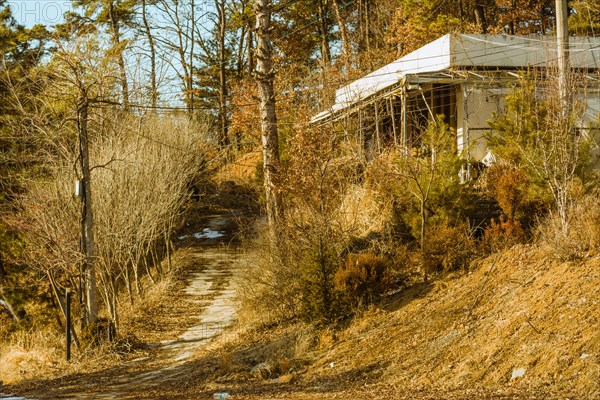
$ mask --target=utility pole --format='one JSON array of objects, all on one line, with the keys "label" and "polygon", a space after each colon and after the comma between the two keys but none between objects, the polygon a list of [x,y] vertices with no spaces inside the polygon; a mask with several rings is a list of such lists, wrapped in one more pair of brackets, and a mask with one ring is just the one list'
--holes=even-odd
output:
[{"label": "utility pole", "polygon": [[194,52],[195,36],[194,38],[195,31],[194,26],[196,25],[195,8],[195,1],[193,0],[191,2],[191,18],[192,26],[190,32],[190,44],[189,65],[188,84],[190,106],[190,113],[189,118],[193,120],[194,114],[194,99],[193,76],[193,62]]},{"label": "utility pole", "polygon": [[271,29],[271,0],[256,0],[254,6],[256,17],[256,29],[257,41],[256,56],[257,62],[255,75],[259,91],[264,173],[264,181],[267,215],[272,243],[276,241],[276,227],[282,207],[282,200],[276,180],[279,167],[279,158],[278,135],[274,88],[274,74],[272,68],[272,47],[270,35]]},{"label": "utility pole", "polygon": [[567,0],[555,0],[556,14],[557,49],[558,68],[559,76],[559,90],[560,100],[563,105],[563,116],[567,116],[569,112],[569,56],[569,41]]},{"label": "utility pole", "polygon": [[80,156],[80,164],[82,172],[83,194],[82,227],[82,243],[86,259],[85,266],[85,271],[87,310],[87,323],[93,323],[97,322],[96,276],[95,273],[94,254],[93,214],[92,211],[89,158],[88,143],[88,113],[89,101],[87,97],[87,93],[83,92],[79,99],[77,106],[77,118],[79,138]]}]

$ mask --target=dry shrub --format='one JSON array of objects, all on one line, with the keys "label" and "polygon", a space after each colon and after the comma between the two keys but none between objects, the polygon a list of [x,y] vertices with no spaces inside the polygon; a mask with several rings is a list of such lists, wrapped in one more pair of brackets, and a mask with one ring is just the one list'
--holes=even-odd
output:
[{"label": "dry shrub", "polygon": [[392,280],[388,261],[381,257],[371,253],[364,253],[360,254],[349,254],[346,259],[344,264],[338,269],[334,277],[334,281],[335,289],[353,306],[372,303],[378,299],[381,294],[383,294],[390,285]]},{"label": "dry shrub", "polygon": [[257,150],[244,153],[236,154],[233,160],[220,166],[213,178],[217,182],[221,182],[232,181],[240,185],[257,185],[257,166],[262,167],[262,152]]},{"label": "dry shrub", "polygon": [[465,224],[451,225],[445,222],[442,222],[437,225],[430,228],[426,237],[423,250],[423,266],[426,273],[446,272],[455,270],[466,267],[476,250],[476,246],[469,229]]},{"label": "dry shrub", "polygon": [[269,245],[268,235],[263,233],[259,238],[246,244],[245,255],[240,261],[241,265],[235,278],[237,290],[237,300],[239,304],[238,313],[240,324],[262,326],[290,320],[299,314],[301,297],[300,272],[293,264],[286,262],[285,254],[272,250]]},{"label": "dry shrub", "polygon": [[598,200],[598,193],[591,193],[577,198],[567,212],[567,220],[568,224],[566,228],[557,213],[550,213],[540,225],[538,229],[541,240],[549,244],[556,252],[556,256],[564,260],[569,260],[580,259],[585,257],[598,255],[600,252],[600,204]]},{"label": "dry shrub", "polygon": [[[92,169],[92,206],[94,214],[95,262],[98,285],[98,299],[102,300],[113,322],[118,326],[117,296],[121,289],[126,288],[132,303],[135,295],[141,295],[141,276],[149,271],[148,263],[149,255],[165,243],[188,196],[190,183],[200,170],[207,146],[203,139],[206,126],[184,120],[164,119],[116,114],[109,111],[97,111],[100,115],[94,115],[102,124],[90,123],[90,162]],[[80,248],[82,202],[73,195],[73,183],[78,177],[73,168],[78,156],[76,149],[62,154],[59,160],[47,166],[49,179],[32,183],[22,201],[25,225],[24,233],[29,243],[28,256],[30,264],[43,272],[51,271],[60,283],[71,286],[80,272],[77,265],[85,260]]]},{"label": "dry shrub", "polygon": [[507,164],[495,164],[486,171],[486,185],[488,190],[496,200],[507,218],[512,221],[522,216],[526,202],[525,189],[525,185],[527,181],[527,176],[525,172],[518,168]]},{"label": "dry shrub", "polygon": [[97,322],[88,324],[83,327],[81,331],[81,338],[82,344],[86,346],[88,345],[99,346],[105,342],[113,342],[116,338],[116,330],[112,321],[102,318],[100,318]]},{"label": "dry shrub", "polygon": [[[244,272],[245,277],[241,285],[243,313],[268,321],[279,321],[299,317],[318,324],[328,324],[346,316],[341,298],[347,295],[350,303],[371,301],[381,289],[377,286],[389,277],[377,270],[382,264],[367,262],[359,267],[368,275],[365,282],[355,282],[357,271],[348,270],[345,278],[339,277],[340,290],[336,290],[335,275],[349,252],[359,253],[371,248],[373,242],[387,236],[393,215],[393,199],[386,195],[375,185],[364,184],[365,165],[358,149],[345,139],[343,132],[332,132],[323,127],[299,132],[289,138],[287,156],[280,175],[282,191],[285,196],[285,219],[278,228],[277,249],[268,250],[268,239],[263,238],[265,243],[257,253],[257,262]],[[386,249],[394,247],[389,242],[380,246]],[[358,250],[353,242],[363,242]]]},{"label": "dry shrub", "polygon": [[506,220],[502,218],[498,221],[492,220],[489,226],[485,230],[482,245],[485,251],[490,252],[495,252],[512,247],[513,246],[520,243],[524,243],[527,239],[526,235],[519,221]]}]

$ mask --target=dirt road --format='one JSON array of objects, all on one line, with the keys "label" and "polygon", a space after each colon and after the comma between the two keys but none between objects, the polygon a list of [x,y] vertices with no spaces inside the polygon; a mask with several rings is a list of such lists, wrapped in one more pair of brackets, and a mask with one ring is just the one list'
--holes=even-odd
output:
[{"label": "dirt road", "polygon": [[[178,270],[179,281],[164,307],[160,307],[152,318],[165,324],[154,324],[155,330],[150,337],[156,337],[156,342],[147,343],[144,355],[96,372],[70,375],[49,381],[30,383],[27,392],[22,394],[32,399],[106,399],[141,398],[157,392],[166,382],[184,379],[189,362],[199,348],[219,335],[235,321],[235,308],[233,303],[234,289],[230,280],[239,255],[239,249],[233,240],[232,215],[221,214],[205,218],[198,224],[189,225],[180,232],[177,238],[179,250],[175,257],[183,266]],[[174,331],[179,333],[173,340]]]}]

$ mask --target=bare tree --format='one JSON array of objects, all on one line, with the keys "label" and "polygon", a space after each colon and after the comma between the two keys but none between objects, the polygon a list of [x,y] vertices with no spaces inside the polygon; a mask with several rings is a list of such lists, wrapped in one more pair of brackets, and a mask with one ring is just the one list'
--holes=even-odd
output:
[{"label": "bare tree", "polygon": [[[216,28],[217,28],[218,55],[219,73],[219,122],[220,126],[219,143],[222,147],[228,144],[228,129],[229,127],[227,111],[228,92],[227,79],[227,64],[225,43],[226,25],[226,15],[225,0],[215,0],[215,5],[217,12],[218,19]],[[243,42],[243,38],[240,38],[240,42]]]},{"label": "bare tree", "polygon": [[[176,75],[181,81],[183,88],[183,92],[187,110],[191,114],[194,110],[193,64],[196,26],[201,16],[196,15],[195,4],[194,0],[191,0],[189,3],[177,1],[159,0],[156,5],[159,13],[166,22],[161,27],[160,34],[154,36],[155,41],[161,44],[166,49],[165,62],[169,64]],[[169,55],[173,53],[176,53],[176,62],[173,61]]]},{"label": "bare tree", "polygon": [[[119,89],[118,62],[90,36],[67,43],[57,42],[57,50],[47,69],[39,100],[42,105],[34,125],[41,135],[59,137],[45,162],[48,180],[32,182],[23,203],[29,240],[32,245],[30,253],[32,264],[65,282],[76,284],[78,274],[77,265],[84,264],[86,277],[88,320],[94,322],[97,314],[96,293],[92,278],[98,277],[98,287],[114,323],[118,325],[117,296],[122,287],[129,291],[131,299],[140,292],[144,262],[170,232],[182,203],[186,199],[188,185],[201,162],[207,127],[186,121],[168,120],[161,122],[154,117],[132,116],[121,111],[118,102],[112,101]],[[83,176],[85,192],[94,193],[93,217],[89,201],[82,212],[78,198],[73,196],[73,182]],[[68,139],[81,135],[81,150]],[[79,240],[82,224],[84,228],[84,241]],[[84,168],[73,168],[81,162]],[[81,241],[84,252],[78,248]]]},{"label": "bare tree", "polygon": [[150,54],[150,89],[151,105],[154,109],[157,106],[158,96],[157,80],[156,63],[156,50],[154,38],[149,21],[148,17],[147,4],[147,0],[141,0],[142,11],[142,21],[145,34],[148,42],[148,46]]},{"label": "bare tree", "polygon": [[[187,120],[159,120],[156,116],[144,117],[119,116],[110,111],[103,111],[101,117],[105,131],[94,145],[91,152],[91,158],[96,166],[103,166],[94,170],[96,194],[95,202],[97,234],[97,256],[103,295],[114,323],[118,324],[117,296],[120,288],[125,288],[132,303],[136,295],[141,294],[141,275],[152,273],[146,264],[147,259],[172,227],[188,194],[187,188],[205,153],[203,139],[206,135],[207,127]],[[167,136],[163,135],[164,130],[172,133]]]}]

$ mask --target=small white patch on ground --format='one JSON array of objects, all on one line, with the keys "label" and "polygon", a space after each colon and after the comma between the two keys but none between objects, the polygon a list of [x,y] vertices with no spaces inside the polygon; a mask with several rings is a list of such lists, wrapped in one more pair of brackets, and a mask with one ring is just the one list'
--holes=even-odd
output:
[{"label": "small white patch on ground", "polygon": [[201,232],[197,232],[193,234],[194,238],[197,239],[207,238],[208,239],[213,239],[222,237],[226,234],[224,232],[210,229],[211,228],[206,228]]}]

